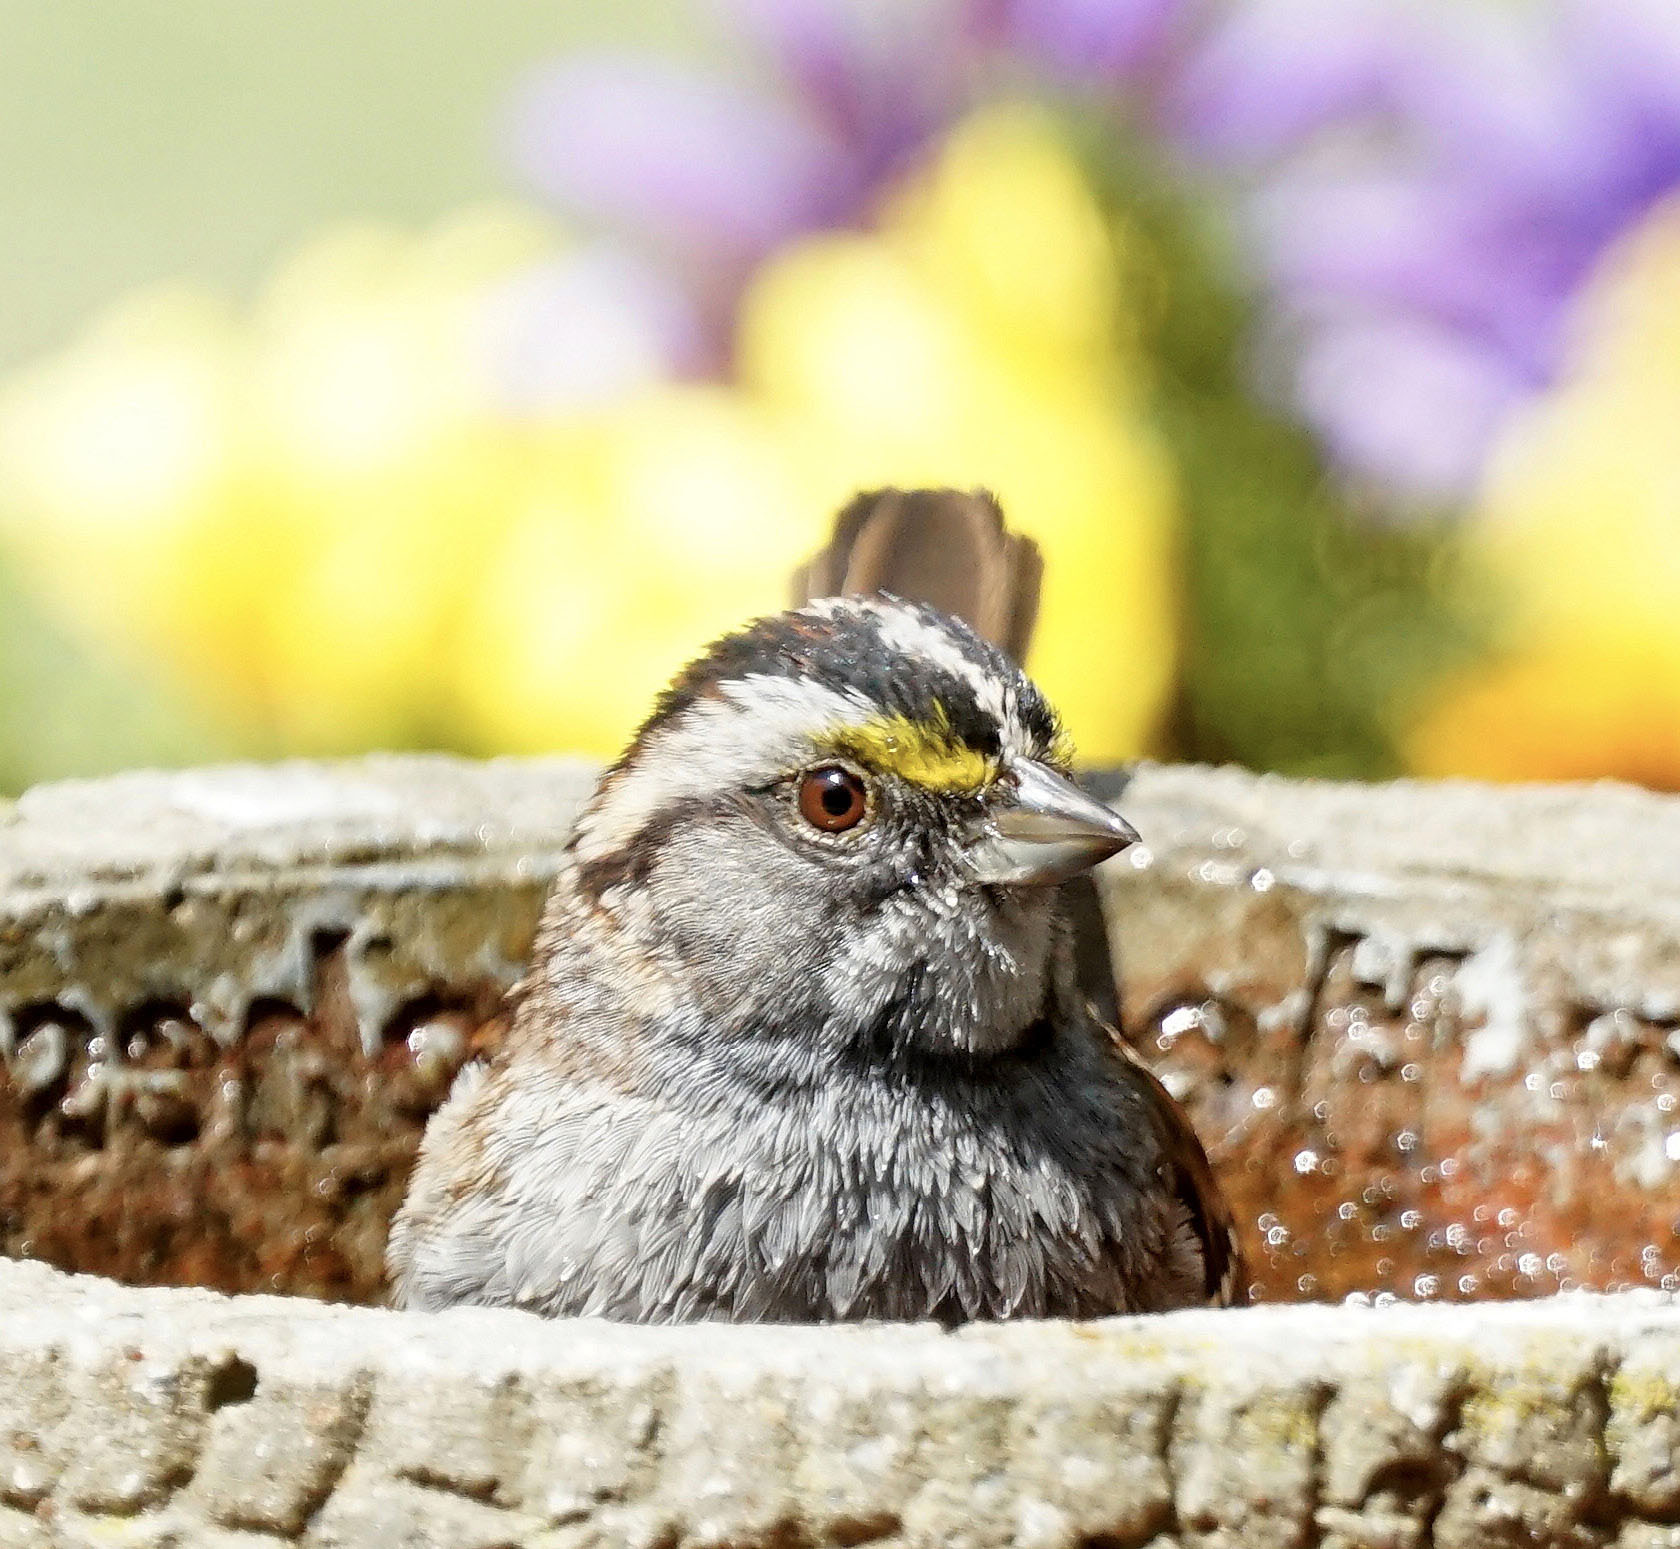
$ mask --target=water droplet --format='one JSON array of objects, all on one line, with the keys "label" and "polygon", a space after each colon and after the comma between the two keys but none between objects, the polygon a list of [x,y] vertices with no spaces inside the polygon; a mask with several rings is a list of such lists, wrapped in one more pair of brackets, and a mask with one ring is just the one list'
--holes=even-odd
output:
[{"label": "water droplet", "polygon": [[408,1048],[417,1061],[430,1060],[445,1061],[458,1059],[464,1051],[465,1043],[461,1028],[448,1019],[434,1018],[421,1023],[410,1031],[406,1040]]},{"label": "water droplet", "polygon": [[1198,1007],[1180,1006],[1169,1012],[1161,1021],[1157,1041],[1159,1046],[1165,1051],[1181,1036],[1197,1027],[1201,1023]]}]

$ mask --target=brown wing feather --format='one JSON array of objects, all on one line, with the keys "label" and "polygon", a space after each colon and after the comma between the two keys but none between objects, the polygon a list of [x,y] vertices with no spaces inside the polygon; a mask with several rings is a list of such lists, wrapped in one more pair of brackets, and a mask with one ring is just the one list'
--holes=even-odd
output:
[{"label": "brown wing feather", "polygon": [[1184,1207],[1203,1254],[1207,1300],[1211,1305],[1229,1306],[1247,1303],[1249,1276],[1233,1218],[1204,1149],[1184,1109],[1114,1029],[1103,1026],[1116,1052],[1145,1083],[1153,1099],[1151,1106],[1162,1150],[1161,1179]]}]

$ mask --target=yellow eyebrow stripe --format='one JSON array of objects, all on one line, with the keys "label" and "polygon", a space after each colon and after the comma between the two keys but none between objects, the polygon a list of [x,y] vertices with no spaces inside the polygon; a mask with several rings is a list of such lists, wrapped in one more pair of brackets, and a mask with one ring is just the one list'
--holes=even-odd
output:
[{"label": "yellow eyebrow stripe", "polygon": [[824,746],[835,754],[933,791],[974,793],[983,789],[998,776],[997,762],[960,742],[942,716],[932,725],[895,714],[881,716],[863,723],[835,728],[823,738]]}]

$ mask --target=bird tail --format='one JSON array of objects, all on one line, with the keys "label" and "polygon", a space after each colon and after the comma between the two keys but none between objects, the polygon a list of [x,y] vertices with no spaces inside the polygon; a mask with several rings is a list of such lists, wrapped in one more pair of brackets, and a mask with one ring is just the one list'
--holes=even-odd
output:
[{"label": "bird tail", "polygon": [[1008,532],[998,501],[986,490],[883,488],[858,494],[837,514],[830,542],[796,571],[792,581],[795,606],[822,596],[883,591],[930,604],[967,622],[977,633],[1022,662],[1038,615],[1043,562],[1036,543],[1022,534]]}]

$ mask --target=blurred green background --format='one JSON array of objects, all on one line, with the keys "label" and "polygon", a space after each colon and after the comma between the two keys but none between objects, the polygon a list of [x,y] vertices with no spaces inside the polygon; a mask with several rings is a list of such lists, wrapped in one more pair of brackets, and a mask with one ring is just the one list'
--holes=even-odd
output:
[{"label": "blurred green background", "polygon": [[405,747],[612,754],[669,673],[712,634],[784,601],[784,578],[850,492],[884,482],[989,485],[1047,554],[1045,609],[1030,665],[1063,708],[1086,758],[1191,757],[1330,776],[1618,777],[1680,788],[1680,448],[1680,8],[1645,0],[646,0],[622,4],[102,3],[0,4],[0,654],[0,789],[132,764]]},{"label": "blurred green background", "polygon": [[0,189],[1,368],[62,344],[91,312],[132,286],[189,277],[237,298],[251,296],[269,267],[312,229],[329,221],[374,216],[424,225],[463,204],[516,189],[497,135],[497,116],[516,77],[534,63],[568,48],[626,42],[704,54],[713,40],[683,0],[549,0],[541,5],[509,0],[414,5],[395,0],[298,0],[276,7],[245,0],[80,0],[62,6],[0,0],[0,143],[8,148]]},{"label": "blurred green background", "polygon": [[[0,0],[0,143],[8,147],[0,188],[0,372],[62,345],[88,316],[134,287],[185,279],[232,298],[249,299],[273,264],[311,231],[332,221],[373,217],[424,225],[463,205],[513,190],[496,117],[514,79],[535,61],[568,48],[626,42],[705,55],[710,39],[682,0],[554,1],[497,0],[417,6],[397,0],[299,0],[279,8],[244,0],[130,0],[52,5]],[[0,789],[17,789],[40,778],[243,752],[251,740],[137,668],[75,638],[0,558]]]}]

